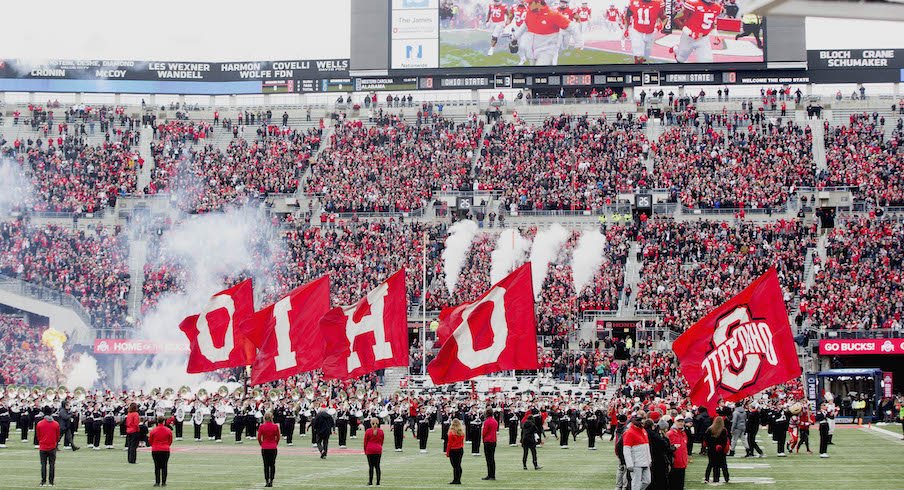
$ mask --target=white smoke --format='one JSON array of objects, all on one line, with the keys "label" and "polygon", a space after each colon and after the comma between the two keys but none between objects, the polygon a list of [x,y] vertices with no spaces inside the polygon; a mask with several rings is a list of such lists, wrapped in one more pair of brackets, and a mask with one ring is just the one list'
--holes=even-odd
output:
[{"label": "white smoke", "polygon": [[534,240],[529,259],[532,265],[532,280],[535,297],[539,298],[542,292],[542,287],[548,272],[548,266],[556,257],[559,251],[567,241],[569,236],[569,232],[559,224],[555,223],[550,227],[538,232]]},{"label": "white smoke", "polygon": [[580,294],[585,287],[589,284],[604,261],[604,251],[606,243],[605,237],[597,230],[584,231],[578,241],[573,253],[572,270],[575,289],[576,293]]},{"label": "white smoke", "polygon": [[478,229],[478,225],[473,220],[463,220],[451,226],[449,232],[442,255],[444,266],[445,282],[450,295],[454,293],[461,271],[464,267],[469,249]]},{"label": "white smoke", "polygon": [[29,203],[29,199],[33,196],[31,183],[18,163],[4,159],[0,161],[0,216],[6,216],[9,212],[14,210],[19,207],[26,207]]},{"label": "white smoke", "polygon": [[[281,245],[277,237],[270,241],[270,254],[255,253],[254,242],[266,241],[272,232],[270,221],[262,210],[249,206],[224,212],[192,216],[163,236],[161,246],[165,257],[185,270],[184,292],[176,292],[162,295],[153,309],[144,317],[136,337],[156,341],[189,344],[186,338],[178,326],[185,317],[198,313],[207,303],[212,295],[224,289],[223,278],[246,270],[252,272],[256,293],[273,283],[271,272],[275,269],[274,256]],[[185,372],[187,363],[187,355],[160,354],[132,372],[124,381],[125,386],[133,389],[154,387],[187,385],[196,387],[208,378],[204,375],[190,375]]]},{"label": "white smoke", "polygon": [[506,229],[499,235],[495,249],[491,254],[491,260],[490,283],[494,284],[503,279],[516,268],[524,263],[531,245],[529,240],[523,237],[517,229]]},{"label": "white smoke", "polygon": [[77,387],[82,387],[89,391],[94,387],[100,377],[97,361],[93,356],[82,353],[78,357],[69,367],[66,379],[66,385],[69,389],[73,389]]}]

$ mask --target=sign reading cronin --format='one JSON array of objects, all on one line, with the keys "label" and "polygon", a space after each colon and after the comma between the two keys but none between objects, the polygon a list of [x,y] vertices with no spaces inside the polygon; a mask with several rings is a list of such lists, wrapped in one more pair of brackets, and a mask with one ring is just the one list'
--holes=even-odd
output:
[{"label": "sign reading cronin", "polygon": [[189,353],[189,343],[167,342],[163,342],[147,340],[125,339],[96,339],[94,345],[94,353],[101,355],[143,355],[166,354],[174,354]]},{"label": "sign reading cronin", "polygon": [[855,355],[872,354],[881,355],[904,354],[904,339],[898,338],[896,339],[827,339],[821,340],[819,345],[820,355],[828,355],[832,356],[841,355]]}]

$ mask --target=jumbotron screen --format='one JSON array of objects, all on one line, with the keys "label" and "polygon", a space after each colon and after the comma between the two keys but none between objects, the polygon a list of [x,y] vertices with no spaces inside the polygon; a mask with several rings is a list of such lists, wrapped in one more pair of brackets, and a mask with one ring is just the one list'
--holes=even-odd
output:
[{"label": "jumbotron screen", "polygon": [[392,67],[396,69],[530,66],[570,66],[675,63],[764,63],[765,18],[748,13],[752,0],[536,0],[392,0]]}]

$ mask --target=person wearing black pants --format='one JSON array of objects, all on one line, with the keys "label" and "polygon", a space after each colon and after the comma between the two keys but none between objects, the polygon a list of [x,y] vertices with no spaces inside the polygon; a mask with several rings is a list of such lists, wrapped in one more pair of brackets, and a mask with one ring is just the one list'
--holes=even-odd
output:
[{"label": "person wearing black pants", "polygon": [[730,477],[727,466],[726,455],[729,449],[730,439],[727,431],[724,426],[724,420],[722,416],[717,416],[712,419],[712,425],[705,431],[704,438],[709,463],[706,469],[705,480],[708,484],[710,471],[714,471],[713,483],[719,483],[720,477],[720,472],[724,474],[725,483],[728,483]]},{"label": "person wearing black pants", "polygon": [[403,442],[405,427],[405,421],[401,413],[398,413],[392,420],[392,428],[394,439],[394,448],[396,452],[402,452],[403,448]]},{"label": "person wearing black pants", "polygon": [[127,460],[129,464],[136,464],[137,460],[137,449],[139,444],[140,430],[140,417],[138,413],[138,405],[134,402],[129,405],[128,412],[125,423],[126,427],[127,449],[128,447]]},{"label": "person wearing black pants", "polygon": [[519,424],[519,418],[516,412],[511,412],[507,422],[509,430],[509,446],[512,447],[517,446],[517,435]]},{"label": "person wearing black pants", "polygon": [[484,422],[482,428],[482,436],[483,446],[487,467],[487,476],[482,479],[491,481],[495,480],[496,465],[495,460],[495,453],[497,441],[498,422],[493,415],[492,409],[488,408],[485,413]]},{"label": "person wearing black pants", "polygon": [[530,452],[535,470],[542,468],[538,465],[536,448],[539,438],[539,432],[534,422],[534,417],[528,417],[527,420],[522,427],[521,442],[523,449],[523,455],[522,459],[523,469],[527,470],[527,460],[528,452]]},{"label": "person wearing black pants", "polygon": [[285,428],[284,433],[285,433],[287,446],[293,446],[293,438],[296,421],[295,413],[291,410],[286,413],[286,416],[283,422]]},{"label": "person wearing black pants", "polygon": [[54,420],[49,407],[44,410],[44,418],[37,423],[35,430],[35,436],[39,441],[41,473],[41,486],[45,485],[49,481],[50,486],[54,485],[55,473],[55,465],[56,455],[60,437],[60,425]]},{"label": "person wearing black pants", "polygon": [[464,428],[462,422],[457,418],[452,420],[448,436],[448,442],[446,454],[450,461],[453,471],[453,479],[450,484],[461,485],[462,467],[462,460],[464,452]]},{"label": "person wearing black pants", "polygon": [[328,454],[328,450],[329,438],[334,427],[334,422],[332,416],[328,414],[326,409],[322,409],[315,417],[314,421],[312,423],[312,430],[317,436],[317,447],[321,454],[321,459],[325,459]]},{"label": "person wearing black pants", "polygon": [[170,453],[170,448],[173,442],[173,433],[165,423],[165,417],[159,416],[155,427],[148,433],[148,444],[151,448],[152,458],[154,463],[155,481],[155,486],[167,486],[168,464]]},{"label": "person wearing black pants", "polygon": [[113,442],[115,429],[116,425],[115,422],[115,418],[112,411],[108,411],[104,416],[103,424],[104,440],[104,445],[106,449],[113,449]]},{"label": "person wearing black pants", "polygon": [[369,485],[373,484],[374,473],[376,473],[376,485],[379,486],[381,479],[381,471],[380,464],[384,439],[384,434],[380,426],[380,421],[375,417],[370,420],[370,428],[366,429],[364,437],[364,450],[368,463]]},{"label": "person wearing black pants", "polygon": [[8,437],[9,433],[11,419],[9,410],[4,404],[0,403],[0,448],[6,448],[6,441]]},{"label": "person wearing black pants", "polygon": [[429,434],[429,418],[426,413],[424,413],[422,408],[422,411],[419,415],[416,422],[417,437],[419,442],[420,453],[427,453],[427,446]]},{"label": "person wearing black pants", "polygon": [[819,426],[819,458],[828,458],[828,447],[831,436],[829,434],[830,426],[825,404],[822,404],[819,412],[814,419]]},{"label": "person wearing black pants", "polygon": [[774,416],[773,431],[773,436],[777,444],[777,457],[785,457],[785,447],[789,424],[789,418],[784,409],[778,408]]},{"label": "person wearing black pants", "polygon": [[264,417],[264,423],[258,428],[256,437],[260,445],[263,463],[265,480],[265,487],[272,487],[275,477],[277,452],[278,444],[281,438],[281,433],[278,425],[273,422],[274,417],[272,412],[267,412]]},{"label": "person wearing black pants", "polygon": [[342,408],[337,414],[336,425],[338,436],[338,442],[339,448],[346,448],[348,429],[348,411]]},{"label": "person wearing black pants", "polygon": [[761,417],[760,412],[755,405],[747,413],[746,429],[747,443],[747,453],[746,457],[754,457],[755,454],[758,454],[760,458],[764,457],[763,451],[757,443],[755,438],[760,427]]}]

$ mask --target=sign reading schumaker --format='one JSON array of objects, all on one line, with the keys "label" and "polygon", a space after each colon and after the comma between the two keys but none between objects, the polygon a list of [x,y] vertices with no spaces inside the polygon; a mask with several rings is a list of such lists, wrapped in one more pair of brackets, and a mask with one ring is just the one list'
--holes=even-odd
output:
[{"label": "sign reading schumaker", "polygon": [[9,79],[109,80],[166,81],[217,82],[258,81],[277,79],[308,79],[348,77],[349,59],[266,61],[234,62],[190,62],[103,60],[49,60],[35,61],[7,59],[0,61],[0,78]]},{"label": "sign reading schumaker", "polygon": [[857,50],[808,50],[807,55],[809,70],[858,70],[866,68],[887,69],[904,68],[904,49],[859,49]]}]

